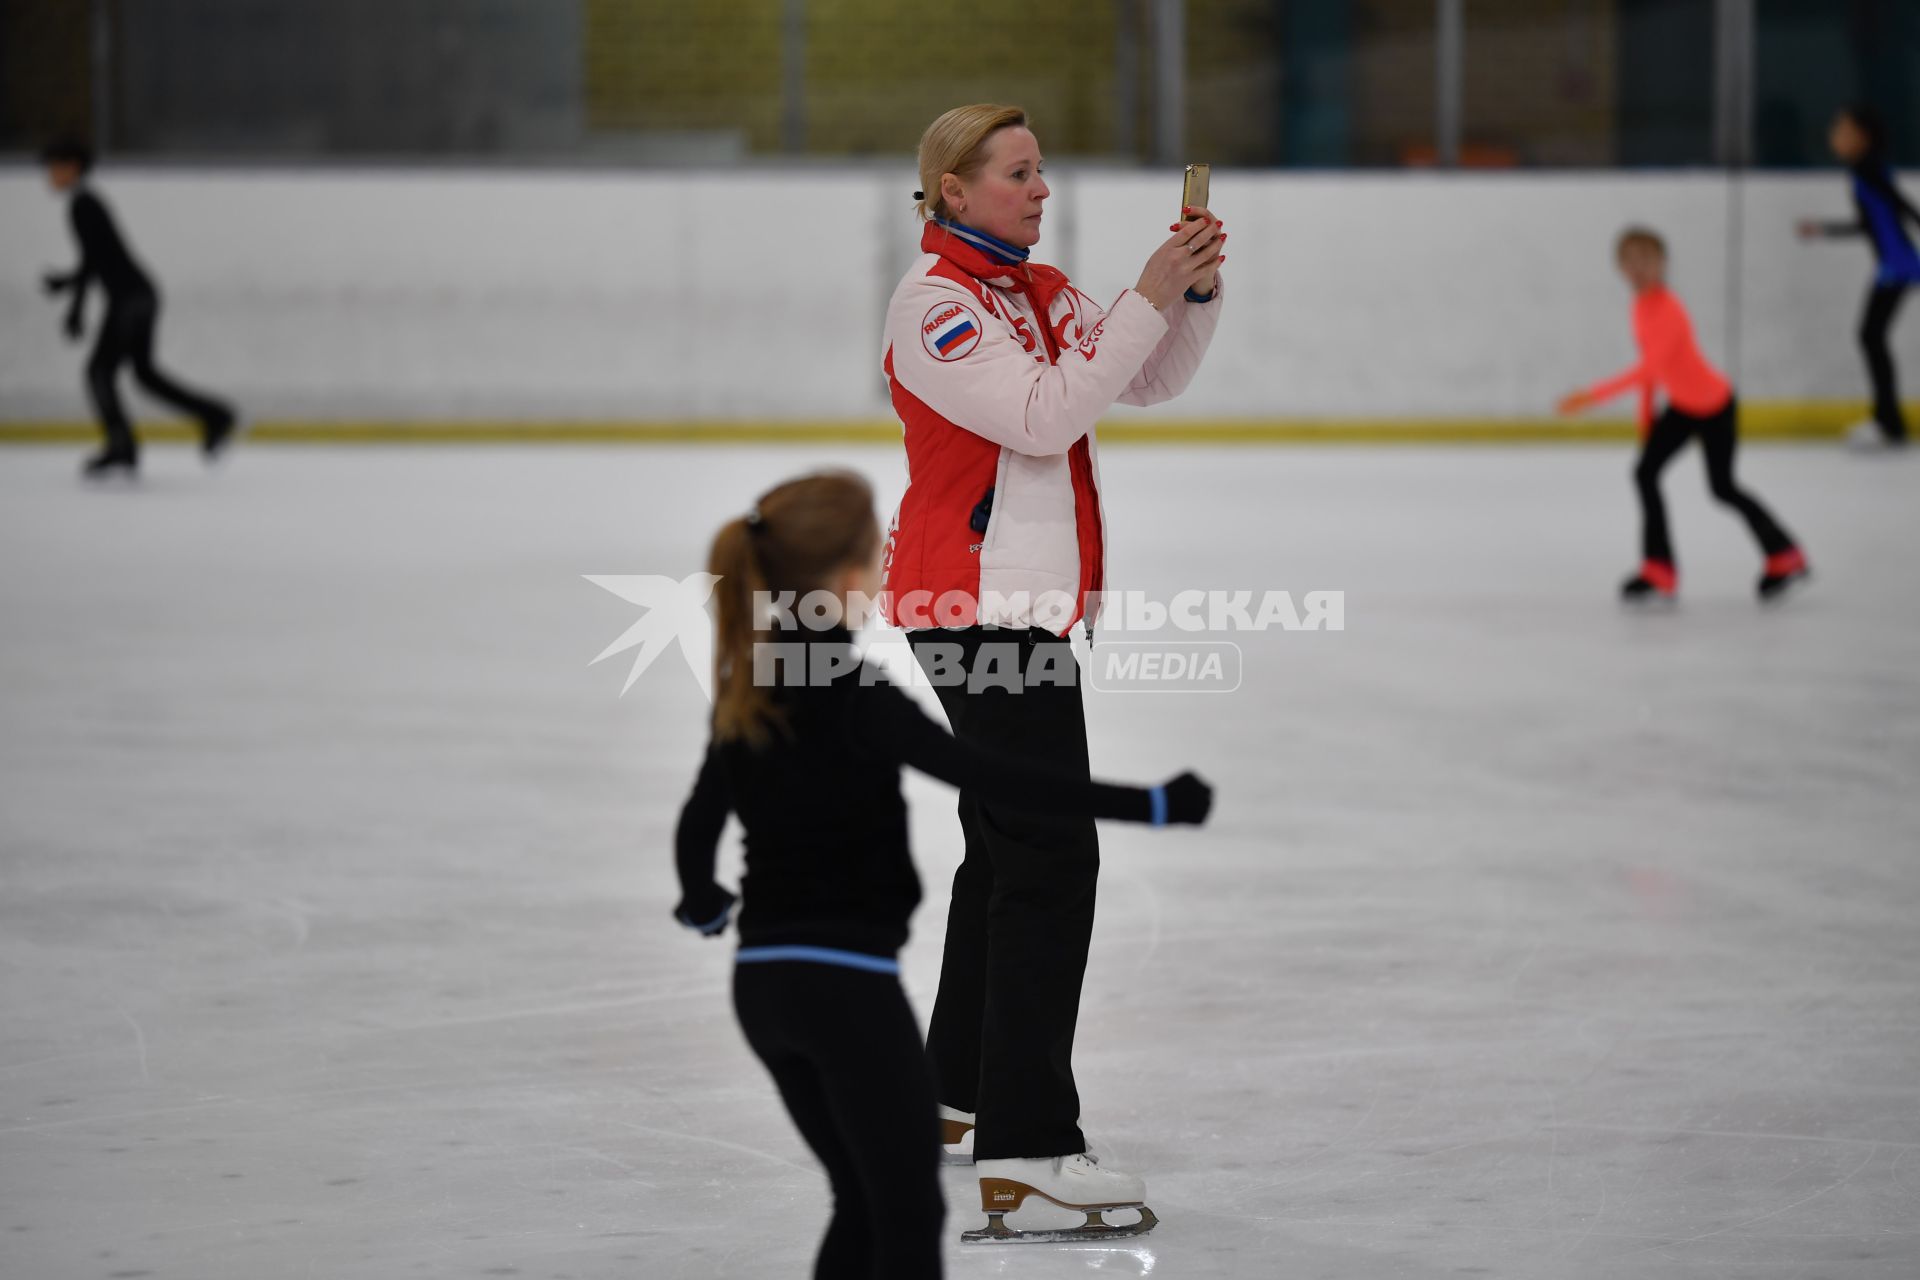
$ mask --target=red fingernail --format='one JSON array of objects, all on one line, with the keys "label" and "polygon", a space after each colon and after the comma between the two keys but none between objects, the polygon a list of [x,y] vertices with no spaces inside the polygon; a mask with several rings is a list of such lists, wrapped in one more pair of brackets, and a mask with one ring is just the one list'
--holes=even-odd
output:
[{"label": "red fingernail", "polygon": [[1174,224],[1169,227],[1169,231],[1177,231],[1180,229],[1179,224]]}]

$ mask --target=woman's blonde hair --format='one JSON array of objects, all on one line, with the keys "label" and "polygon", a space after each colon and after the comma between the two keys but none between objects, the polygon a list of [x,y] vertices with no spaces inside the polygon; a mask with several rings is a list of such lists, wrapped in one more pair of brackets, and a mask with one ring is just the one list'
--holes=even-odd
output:
[{"label": "woman's blonde hair", "polygon": [[794,593],[795,598],[826,585],[837,570],[866,562],[878,549],[880,534],[869,484],[850,471],[826,471],[787,481],[762,495],[749,515],[732,520],[717,533],[709,555],[709,572],[720,577],[717,590],[713,733],[717,740],[745,739],[750,745],[761,746],[786,723],[769,687],[755,682],[754,645],[771,637],[771,617],[756,611],[757,593]]},{"label": "woman's blonde hair", "polygon": [[917,208],[920,218],[952,219],[955,215],[946,204],[939,185],[947,172],[969,180],[984,166],[989,139],[1002,128],[1029,126],[1026,112],[1020,107],[994,104],[976,104],[950,109],[935,120],[924,132],[918,148],[918,168],[921,190]]}]

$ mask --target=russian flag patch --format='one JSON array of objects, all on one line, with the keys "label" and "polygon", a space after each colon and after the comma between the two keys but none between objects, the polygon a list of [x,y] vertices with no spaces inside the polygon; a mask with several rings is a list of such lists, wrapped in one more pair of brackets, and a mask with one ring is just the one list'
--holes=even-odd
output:
[{"label": "russian flag patch", "polygon": [[983,331],[978,315],[966,304],[954,300],[937,304],[927,312],[922,324],[922,342],[929,355],[943,362],[958,360],[971,353],[982,341]]}]

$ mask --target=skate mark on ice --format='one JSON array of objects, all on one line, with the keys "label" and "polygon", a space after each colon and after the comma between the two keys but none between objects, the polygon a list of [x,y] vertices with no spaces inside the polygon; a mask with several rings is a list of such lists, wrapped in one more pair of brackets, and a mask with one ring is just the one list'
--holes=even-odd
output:
[{"label": "skate mark on ice", "polygon": [[[1144,946],[1138,950],[1132,968],[1135,973],[1146,972],[1160,947],[1163,937],[1163,911],[1159,893],[1145,876],[1136,871],[1121,871],[1115,878],[1138,893],[1144,904],[1145,921]],[[1117,943],[1129,945],[1142,939],[1130,933],[1121,937],[1104,939],[1110,945]],[[1211,939],[1218,935],[1208,934],[1196,935]]]},{"label": "skate mark on ice", "polygon": [[817,1173],[816,1169],[800,1164],[768,1151],[714,1137],[682,1131],[652,1127],[626,1121],[610,1120],[606,1122],[639,1132],[660,1137],[675,1138],[734,1151],[778,1164],[811,1175]]},{"label": "skate mark on ice", "polygon": [[397,1092],[403,1093],[416,1091],[432,1095],[444,1095],[447,1091],[474,1085],[473,1076],[462,1076],[437,1080],[382,1083],[326,1090],[289,1091],[254,1097],[213,1095],[177,1105],[10,1126],[0,1129],[0,1134],[35,1133],[74,1127],[162,1117],[234,1107],[247,1107],[269,1111],[289,1103]]},{"label": "skate mark on ice", "polygon": [[464,1016],[423,1022],[381,1026],[373,1029],[376,1034],[396,1034],[475,1026],[542,1017],[590,1013],[691,999],[714,1000],[725,994],[723,987],[716,985],[696,990],[666,990],[605,1000],[586,1001]]},{"label": "skate mark on ice", "polygon": [[166,1107],[65,1119],[40,1123],[16,1125],[0,1128],[0,1135],[13,1134],[42,1133],[65,1128],[97,1124],[109,1124],[129,1120],[137,1120],[186,1113],[236,1103],[237,1099],[217,1099]]},{"label": "skate mark on ice", "polygon": [[1667,1250],[1719,1236],[1775,1218],[1843,1187],[1875,1161],[1880,1143],[1874,1143],[1864,1159],[1839,1179],[1779,1208],[1702,1233],[1676,1240],[1670,1240],[1648,1246],[1648,1250],[1670,1257]]},{"label": "skate mark on ice", "polygon": [[113,1046],[102,1047],[0,1064],[0,1075],[33,1067],[82,1060],[119,1051]]},{"label": "skate mark on ice", "polygon": [[145,1040],[143,1032],[138,1022],[123,1008],[116,1005],[115,1010],[134,1032],[137,1057],[141,1079],[144,1083],[150,1080]]},{"label": "skate mark on ice", "polygon": [[[1888,1182],[1899,1191],[1906,1191],[1905,1187],[1901,1180],[1901,1169],[1907,1158],[1911,1153],[1913,1148],[1907,1147],[1900,1151],[1894,1160],[1888,1175]],[[1920,1187],[1915,1189],[1920,1192]]]},{"label": "skate mark on ice", "polygon": [[1366,1110],[1348,1129],[1325,1144],[1320,1150],[1309,1153],[1283,1166],[1286,1173],[1281,1177],[1247,1187],[1230,1195],[1226,1203],[1238,1203],[1259,1192],[1292,1186],[1302,1181],[1301,1171],[1347,1143],[1366,1126],[1377,1109],[1382,1090],[1376,1088],[1370,1096]]},{"label": "skate mark on ice", "polygon": [[1604,1172],[1596,1170],[1595,1176],[1599,1183],[1599,1202],[1582,1230],[1561,1252],[1561,1257],[1570,1259],[1574,1253],[1594,1235],[1600,1221],[1607,1209],[1609,1199]]},{"label": "skate mark on ice", "polygon": [[1690,1128],[1671,1128],[1659,1126],[1632,1126],[1583,1123],[1561,1123],[1557,1127],[1569,1131],[1642,1135],[1661,1135],[1853,1145],[1902,1149],[1903,1155],[1920,1148],[1920,1142],[1754,1131],[1736,1131]]},{"label": "skate mark on ice", "polygon": [[626,1174],[629,1181],[654,1190],[659,1184],[649,1179],[642,1171],[622,1160],[594,1147],[563,1143],[524,1143],[497,1148],[504,1153],[511,1154],[546,1152],[558,1152],[577,1156],[611,1165]]},{"label": "skate mark on ice", "polygon": [[[1228,1222],[1297,1223],[1319,1226],[1376,1229],[1400,1225],[1400,1220],[1390,1215],[1378,1217],[1324,1216],[1305,1214],[1248,1215],[1221,1219]],[[1498,1222],[1473,1227],[1480,1234],[1506,1234],[1555,1237],[1559,1232],[1558,1228],[1518,1222]],[[1648,1250],[1659,1250],[1672,1243],[1666,1236],[1642,1231],[1596,1231],[1591,1233],[1597,1239],[1640,1243]],[[1808,1238],[1802,1233],[1792,1233],[1780,1236],[1751,1236],[1749,1240],[1802,1240]]]},{"label": "skate mark on ice", "polygon": [[292,931],[291,950],[299,950],[305,947],[310,935],[310,907],[292,898],[275,898],[254,901],[245,904],[247,909],[258,912],[283,923]]},{"label": "skate mark on ice", "polygon": [[[1301,1172],[1305,1166],[1328,1153],[1324,1150],[1309,1155],[1287,1166],[1288,1176],[1257,1184],[1229,1194],[1220,1201],[1224,1204],[1236,1204],[1259,1192],[1296,1186],[1308,1180]],[[1479,1147],[1502,1143],[1522,1141],[1539,1133],[1538,1126],[1526,1129],[1481,1136],[1424,1152],[1418,1157],[1423,1161]],[[1416,1175],[1417,1170],[1370,1169],[1350,1177],[1314,1187],[1314,1196],[1346,1191],[1364,1182],[1379,1178],[1399,1178]],[[1256,1218],[1255,1220],[1333,1222],[1337,1220],[1299,1215],[1282,1214]],[[1535,1228],[1544,1233],[1553,1234],[1552,1228]],[[1633,1235],[1634,1240],[1652,1238]]]}]

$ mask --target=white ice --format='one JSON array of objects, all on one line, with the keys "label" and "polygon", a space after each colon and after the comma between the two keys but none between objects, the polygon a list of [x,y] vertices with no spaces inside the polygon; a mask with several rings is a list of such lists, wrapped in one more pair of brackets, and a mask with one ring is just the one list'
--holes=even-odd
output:
[{"label": "white ice", "polygon": [[[1162,1228],[1121,1248],[963,1248],[957,1232],[979,1220],[962,1170],[947,1175],[953,1277],[1641,1277],[1908,1280],[1920,1273],[1920,559],[1914,547],[1920,460],[1861,458],[1818,447],[1748,449],[1743,474],[1807,545],[1817,576],[1803,597],[1763,610],[1745,532],[1707,501],[1695,454],[1669,473],[1686,599],[1669,615],[1623,613],[1612,591],[1636,557],[1624,448],[1108,451],[1116,587],[1345,590],[1345,631],[1245,634],[1245,683],[1230,696],[1096,696],[1089,711],[1100,774],[1147,781],[1193,765],[1219,786],[1216,821],[1196,834],[1111,825],[1076,1061],[1095,1149],[1146,1176]],[[0,1273],[12,1278],[803,1277],[827,1213],[823,1183],[730,1018],[729,949],[671,926],[670,828],[701,744],[703,702],[684,663],[664,658],[621,700],[624,660],[587,664],[637,613],[581,575],[692,572],[712,529],[772,480],[829,459],[869,472],[889,504],[903,478],[892,448],[310,449],[256,445],[211,477],[182,448],[154,448],[139,492],[83,492],[64,448],[0,454]],[[959,852],[950,792],[913,781],[914,839],[929,895],[905,958],[908,990],[924,1016],[937,978],[944,886]]]}]

